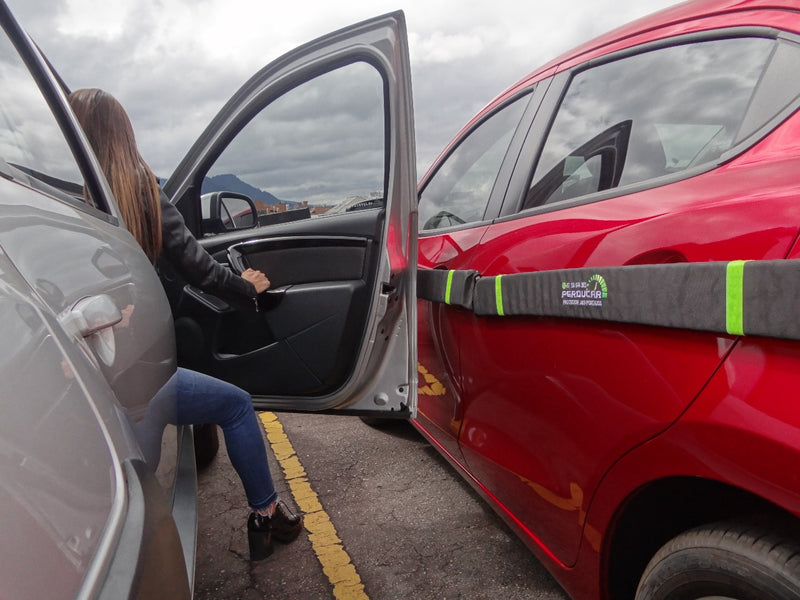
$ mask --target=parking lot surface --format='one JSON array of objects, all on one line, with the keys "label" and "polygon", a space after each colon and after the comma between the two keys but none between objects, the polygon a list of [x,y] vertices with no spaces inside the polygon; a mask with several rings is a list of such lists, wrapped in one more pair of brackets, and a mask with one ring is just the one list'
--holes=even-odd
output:
[{"label": "parking lot surface", "polygon": [[527,549],[443,459],[405,422],[378,429],[352,417],[282,414],[276,418],[264,412],[272,470],[278,492],[290,505],[314,510],[305,514],[307,528],[291,546],[276,545],[275,553],[263,562],[249,563],[245,524],[247,513],[243,489],[228,460],[223,442],[216,460],[200,474],[200,515],[195,596],[196,600],[275,598],[319,599],[334,598],[386,599],[401,598],[430,599],[487,598],[566,600],[566,595]]}]

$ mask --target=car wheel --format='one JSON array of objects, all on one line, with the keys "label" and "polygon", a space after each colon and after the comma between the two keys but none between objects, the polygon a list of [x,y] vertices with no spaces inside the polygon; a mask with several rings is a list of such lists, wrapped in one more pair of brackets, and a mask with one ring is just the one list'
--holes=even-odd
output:
[{"label": "car wheel", "polygon": [[361,421],[367,425],[376,429],[386,429],[392,426],[397,423],[397,420],[393,419],[378,417],[371,417],[363,416],[360,417]]},{"label": "car wheel", "polygon": [[194,440],[195,458],[197,468],[201,469],[209,465],[216,456],[219,449],[218,427],[214,424],[193,425]]},{"label": "car wheel", "polygon": [[659,550],[645,569],[636,594],[636,600],[699,600],[708,598],[736,600],[790,600],[800,598],[800,547],[795,538],[761,526],[740,522],[726,522],[696,528],[675,537]]}]

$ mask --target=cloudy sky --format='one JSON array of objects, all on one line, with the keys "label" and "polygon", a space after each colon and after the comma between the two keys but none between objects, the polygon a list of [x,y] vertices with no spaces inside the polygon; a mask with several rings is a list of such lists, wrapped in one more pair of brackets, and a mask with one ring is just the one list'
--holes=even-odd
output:
[{"label": "cloudy sky", "polygon": [[70,87],[101,87],[113,93],[129,111],[143,156],[161,177],[169,174],[220,107],[250,75],[269,62],[302,43],[355,22],[400,8],[405,11],[409,35],[415,111],[418,175],[422,175],[436,155],[469,118],[506,87],[561,52],[628,21],[679,2],[675,0],[499,0],[468,2],[461,0],[351,0],[347,2],[312,0],[279,3],[265,0],[6,0],[18,19],[40,45]]}]

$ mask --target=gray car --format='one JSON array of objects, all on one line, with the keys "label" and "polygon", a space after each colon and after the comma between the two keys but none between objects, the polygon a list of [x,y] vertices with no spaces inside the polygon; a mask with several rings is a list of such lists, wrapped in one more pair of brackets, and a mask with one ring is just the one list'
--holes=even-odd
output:
[{"label": "gray car", "polygon": [[[416,408],[415,283],[416,182],[406,32],[401,12],[377,18],[315,41],[272,63],[247,82],[210,125],[164,187],[194,233],[214,256],[236,271],[252,266],[268,273],[274,288],[255,306],[239,306],[191,287],[166,268],[160,278],[125,227],[110,190],[65,100],[65,86],[4,5],[0,4],[0,330],[5,338],[0,353],[3,416],[0,420],[0,598],[191,598],[196,537],[196,472],[192,428],[165,427],[154,415],[165,398],[160,391],[178,363],[230,381],[250,391],[258,408],[412,417]],[[301,150],[286,133],[300,110],[314,120],[321,145],[334,135],[333,124],[352,100],[364,109],[350,111],[349,139],[338,138],[337,163],[310,149],[306,162],[325,197],[316,203],[349,207],[314,218],[302,199],[283,199],[284,210],[305,209],[304,219],[259,219],[271,210],[259,194],[269,187],[270,175]],[[142,449],[155,438],[161,444],[160,461]],[[201,196],[214,192],[216,201],[202,213]]]}]

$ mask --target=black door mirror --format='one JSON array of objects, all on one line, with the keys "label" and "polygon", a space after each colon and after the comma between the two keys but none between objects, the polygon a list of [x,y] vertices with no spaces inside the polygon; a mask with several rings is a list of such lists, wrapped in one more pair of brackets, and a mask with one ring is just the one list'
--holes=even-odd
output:
[{"label": "black door mirror", "polygon": [[233,192],[214,192],[201,196],[202,223],[203,235],[213,235],[233,231],[254,228],[258,222],[257,210],[254,203],[248,196]]}]

